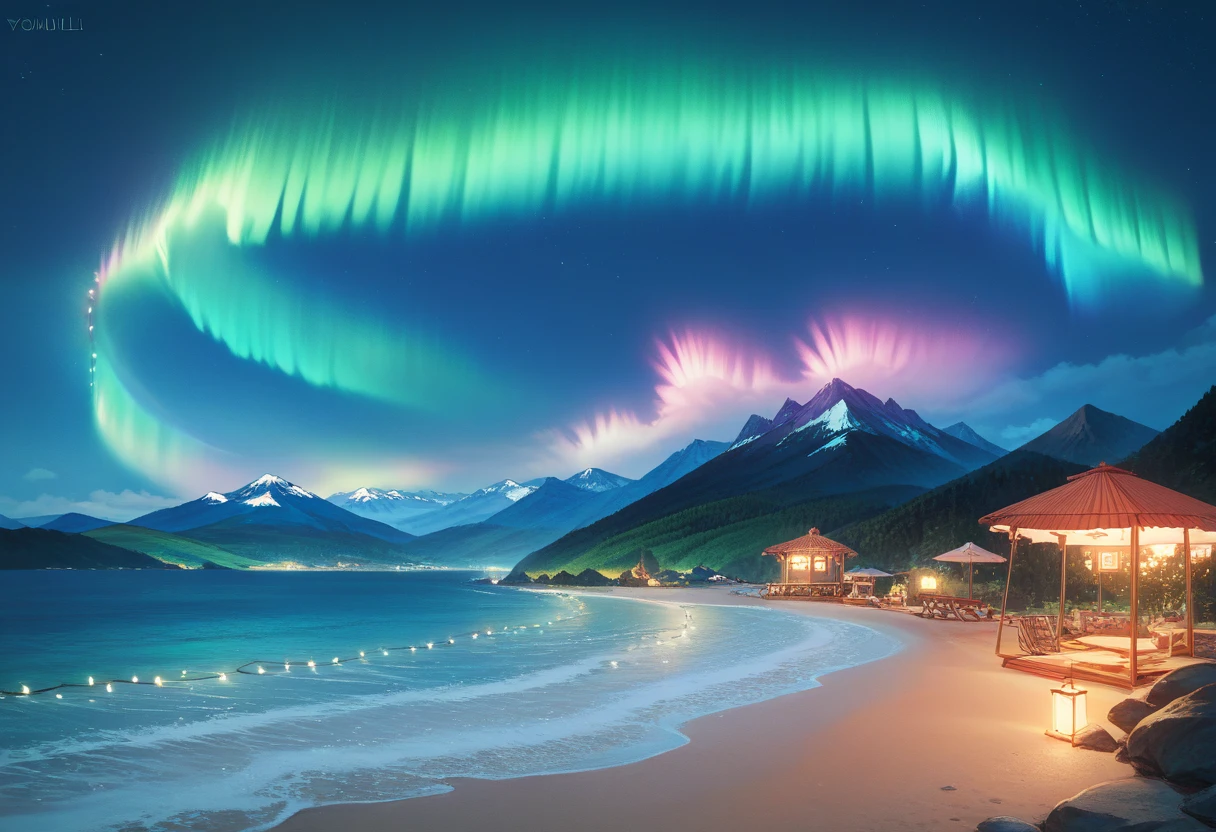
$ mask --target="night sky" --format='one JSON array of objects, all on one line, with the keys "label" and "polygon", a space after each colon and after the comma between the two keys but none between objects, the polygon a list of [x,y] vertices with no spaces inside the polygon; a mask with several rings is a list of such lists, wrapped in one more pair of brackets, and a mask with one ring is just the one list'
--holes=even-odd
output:
[{"label": "night sky", "polygon": [[[1216,380],[1216,295],[1206,281],[1216,249],[1212,21],[1203,4],[1122,2],[793,4],[584,11],[498,4],[383,8],[348,4],[310,11],[210,4],[204,9],[5,3],[2,43],[3,132],[0,513],[16,517],[78,510],[119,520],[273,472],[320,493],[370,486],[471,490],[506,477],[566,476],[591,464],[636,477],[693,438],[732,439],[751,411],[771,415],[788,395],[802,401],[835,374],[943,425],[962,419],[993,441],[1012,449],[1088,402],[1163,430]],[[67,20],[68,31],[25,30],[22,20]]]}]

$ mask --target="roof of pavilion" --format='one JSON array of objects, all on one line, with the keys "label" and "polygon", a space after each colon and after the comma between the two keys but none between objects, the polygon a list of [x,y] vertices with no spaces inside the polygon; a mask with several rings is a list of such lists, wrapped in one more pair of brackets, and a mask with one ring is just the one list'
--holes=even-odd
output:
[{"label": "roof of pavilion", "polygon": [[817,528],[813,528],[805,535],[793,540],[768,547],[762,553],[766,555],[787,556],[791,555],[814,554],[840,555],[846,557],[852,557],[858,555],[855,551],[844,545],[821,535]]},{"label": "roof of pavilion", "polygon": [[1181,528],[1216,531],[1216,507],[1141,478],[1131,472],[1104,464],[1070,478],[1067,483],[987,515],[979,520],[982,525],[1024,529],[1057,530],[1112,529],[1136,527]]}]

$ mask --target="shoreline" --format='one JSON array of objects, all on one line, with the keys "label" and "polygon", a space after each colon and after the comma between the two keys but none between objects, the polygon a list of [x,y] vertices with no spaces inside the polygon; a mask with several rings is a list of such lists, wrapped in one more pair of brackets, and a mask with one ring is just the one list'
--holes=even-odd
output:
[{"label": "shoreline", "polygon": [[[453,778],[442,782],[450,788],[437,794],[369,804],[341,803],[301,810],[273,829],[283,832],[318,832],[340,828],[353,832],[409,829],[486,829],[486,817],[496,818],[494,829],[553,829],[688,828],[732,830],[756,824],[758,813],[769,828],[805,829],[811,823],[838,830],[968,830],[994,814],[1040,819],[1059,801],[1101,781],[1132,776],[1131,769],[1107,755],[1076,749],[1044,736],[1049,714],[1049,680],[1001,668],[992,650],[996,624],[928,621],[903,613],[806,602],[771,602],[714,589],[663,589],[663,602],[760,606],[866,626],[896,640],[902,647],[886,657],[822,674],[813,688],[696,718],[677,728],[688,740],[669,751],[636,762],[592,770],[501,779]],[[1090,712],[1094,721],[1125,695],[1112,689],[1090,687]],[[583,593],[658,602],[653,588],[615,588]],[[832,764],[833,748],[847,749],[847,758],[867,761],[848,770]]]}]

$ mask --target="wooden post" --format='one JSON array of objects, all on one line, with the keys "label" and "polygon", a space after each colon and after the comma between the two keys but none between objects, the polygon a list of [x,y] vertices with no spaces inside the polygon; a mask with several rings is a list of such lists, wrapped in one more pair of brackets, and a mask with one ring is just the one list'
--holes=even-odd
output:
[{"label": "wooden post", "polygon": [[1185,591],[1186,613],[1186,634],[1187,654],[1193,657],[1194,653],[1193,633],[1194,629],[1193,606],[1192,569],[1189,529],[1183,528],[1183,545],[1185,561]]},{"label": "wooden post", "polygon": [[1056,534],[1060,546],[1061,554],[1061,579],[1056,640],[1057,652],[1062,652],[1062,637],[1064,625],[1066,592],[1067,538],[1066,534]]},{"label": "wooden post", "polygon": [[1139,548],[1139,526],[1134,524],[1131,528],[1131,560],[1130,601],[1131,635],[1129,662],[1130,683],[1134,689],[1138,679],[1138,612],[1138,592],[1140,555]]},{"label": "wooden post", "polygon": [[1097,574],[1098,588],[1098,613],[1101,614],[1103,610],[1102,581],[1102,571],[1100,567],[1100,554],[1099,556],[1099,562],[1095,564]]},{"label": "wooden post", "polygon": [[782,572],[781,573],[781,580],[783,584],[788,584],[788,559],[785,555],[781,555]]},{"label": "wooden post", "polygon": [[968,561],[968,572],[969,576],[968,589],[968,600],[974,600],[973,591],[973,561]]},{"label": "wooden post", "polygon": [[1017,528],[1011,528],[1009,532],[1010,540],[1010,550],[1009,563],[1006,586],[1004,591],[1002,605],[1000,620],[999,618],[996,653],[999,657],[1001,653],[1002,636],[1005,625],[1005,620],[1009,591],[1011,582],[1013,562],[1017,546]]}]

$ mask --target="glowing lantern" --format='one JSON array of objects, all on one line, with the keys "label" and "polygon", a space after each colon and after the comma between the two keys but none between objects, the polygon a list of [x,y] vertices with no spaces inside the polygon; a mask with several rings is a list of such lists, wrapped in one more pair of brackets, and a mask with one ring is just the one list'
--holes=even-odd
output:
[{"label": "glowing lantern", "polygon": [[1087,726],[1086,689],[1076,687],[1070,679],[1060,686],[1051,690],[1052,698],[1052,728],[1048,731],[1048,735],[1075,744],[1077,734]]},{"label": "glowing lantern", "polygon": [[934,575],[923,575],[920,579],[920,587],[921,591],[936,591],[938,587],[937,577]]}]

